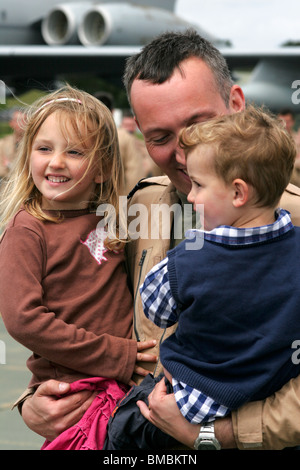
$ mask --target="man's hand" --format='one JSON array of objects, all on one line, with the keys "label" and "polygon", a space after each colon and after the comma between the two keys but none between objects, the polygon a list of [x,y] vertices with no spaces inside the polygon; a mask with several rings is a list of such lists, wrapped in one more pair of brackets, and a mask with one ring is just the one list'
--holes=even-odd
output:
[{"label": "man's hand", "polygon": [[[162,379],[155,387],[148,397],[149,403],[149,407],[143,401],[138,401],[137,403],[143,416],[153,424],[164,432],[172,436],[178,441],[188,447],[193,448],[194,443],[200,431],[200,424],[193,424],[186,420],[181,413],[176,403],[174,394],[168,394],[164,379]],[[222,448],[235,448],[236,444],[234,438],[231,417],[215,420],[215,434],[220,443]]]},{"label": "man's hand", "polygon": [[53,380],[49,380],[38,387],[35,393],[23,403],[22,412],[23,419],[27,426],[33,431],[51,441],[56,438],[59,434],[79,421],[92,402],[96,394],[95,392],[87,391],[78,392],[64,397],[58,398],[69,391],[71,385]]},{"label": "man's hand", "polygon": [[193,445],[200,431],[200,425],[189,423],[182,415],[176,403],[174,394],[169,394],[168,395],[164,377],[160,382],[157,383],[154,389],[150,394],[148,398],[149,402],[149,407],[143,401],[138,401],[137,403],[143,416],[153,424],[164,432],[170,435],[180,442],[188,447],[193,448]]}]

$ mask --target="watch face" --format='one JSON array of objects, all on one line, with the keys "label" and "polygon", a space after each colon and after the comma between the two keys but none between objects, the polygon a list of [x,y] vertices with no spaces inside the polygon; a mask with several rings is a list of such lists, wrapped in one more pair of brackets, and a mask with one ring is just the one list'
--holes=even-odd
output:
[{"label": "watch face", "polygon": [[211,442],[204,442],[200,443],[200,444],[198,448],[200,450],[217,450],[216,446]]},{"label": "watch face", "polygon": [[216,438],[214,432],[213,425],[204,425],[201,429],[199,435],[194,444],[194,448],[198,450],[218,450],[222,449],[220,444]]}]

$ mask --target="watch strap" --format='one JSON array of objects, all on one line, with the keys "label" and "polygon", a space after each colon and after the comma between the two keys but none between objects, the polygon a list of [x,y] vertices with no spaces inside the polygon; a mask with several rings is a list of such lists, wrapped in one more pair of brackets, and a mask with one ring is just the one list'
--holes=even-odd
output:
[{"label": "watch strap", "polygon": [[195,441],[194,446],[195,449],[198,450],[211,449],[220,450],[221,446],[218,440],[216,439],[214,429],[214,422],[209,422],[211,423],[206,423],[201,426],[199,434]]}]

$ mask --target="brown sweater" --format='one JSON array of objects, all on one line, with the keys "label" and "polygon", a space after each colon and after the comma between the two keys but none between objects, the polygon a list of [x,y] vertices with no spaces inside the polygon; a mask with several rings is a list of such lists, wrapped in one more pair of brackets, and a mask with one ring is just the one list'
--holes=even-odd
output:
[{"label": "brown sweater", "polygon": [[127,278],[124,267],[124,254],[104,250],[103,243],[94,237],[97,224],[100,219],[87,211],[63,211],[64,219],[62,223],[41,222],[21,209],[13,219],[2,237],[0,245],[0,310],[7,330],[15,339],[33,352],[27,363],[33,375],[29,386],[36,386],[42,382],[51,378],[69,382],[88,376],[102,376],[116,379],[126,383],[132,375],[137,353],[136,341],[131,339],[133,314],[132,307],[132,297],[127,285]]}]

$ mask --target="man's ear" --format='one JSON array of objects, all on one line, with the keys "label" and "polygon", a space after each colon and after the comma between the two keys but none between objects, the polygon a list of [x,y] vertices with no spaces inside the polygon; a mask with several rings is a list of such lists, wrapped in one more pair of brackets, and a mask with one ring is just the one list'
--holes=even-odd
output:
[{"label": "man's ear", "polygon": [[141,131],[139,123],[135,115],[134,116],[134,120],[139,130]]},{"label": "man's ear", "polygon": [[244,94],[240,86],[238,85],[233,85],[231,89],[229,101],[229,106],[232,112],[236,112],[241,111],[245,108],[245,99]]},{"label": "man's ear", "polygon": [[250,195],[250,188],[248,184],[243,180],[238,178],[234,180],[232,184],[234,193],[233,200],[233,204],[236,209],[245,205],[249,199]]}]

